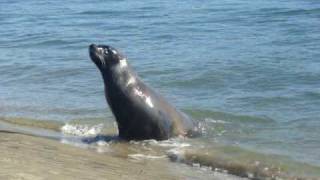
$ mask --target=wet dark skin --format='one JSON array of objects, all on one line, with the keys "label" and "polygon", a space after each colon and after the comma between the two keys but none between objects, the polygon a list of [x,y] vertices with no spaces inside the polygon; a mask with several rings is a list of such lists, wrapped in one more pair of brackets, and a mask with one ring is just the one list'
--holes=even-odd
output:
[{"label": "wet dark skin", "polygon": [[102,75],[105,87],[105,97],[117,121],[120,138],[128,140],[143,140],[148,139],[165,140],[175,136],[185,136],[192,137],[200,135],[193,120],[178,110],[165,100],[166,99],[146,85],[138,76],[134,71],[123,54],[111,46],[105,45],[97,45],[93,44],[89,46],[89,52],[91,60],[96,64]]}]

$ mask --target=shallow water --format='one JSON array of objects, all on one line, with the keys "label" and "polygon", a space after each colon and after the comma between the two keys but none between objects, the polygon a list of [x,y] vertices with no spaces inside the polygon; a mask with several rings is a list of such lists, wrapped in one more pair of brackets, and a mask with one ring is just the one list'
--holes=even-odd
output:
[{"label": "shallow water", "polygon": [[101,43],[110,44],[122,50],[128,57],[130,62],[146,82],[160,92],[179,108],[205,125],[205,134],[201,141],[205,141],[208,146],[215,143],[231,145],[259,153],[280,155],[311,165],[320,166],[320,116],[320,66],[319,62],[320,36],[319,22],[320,14],[320,3],[312,0],[302,1],[297,0],[269,1],[237,1],[233,0],[215,1],[189,1],[182,3],[178,1],[163,2],[153,0],[146,2],[112,1],[43,1],[5,1],[0,1],[0,116],[60,121],[64,123],[70,121],[93,125],[103,123],[109,127],[113,126],[113,118],[104,100],[103,85],[100,75],[88,56],[87,48],[90,43]]}]

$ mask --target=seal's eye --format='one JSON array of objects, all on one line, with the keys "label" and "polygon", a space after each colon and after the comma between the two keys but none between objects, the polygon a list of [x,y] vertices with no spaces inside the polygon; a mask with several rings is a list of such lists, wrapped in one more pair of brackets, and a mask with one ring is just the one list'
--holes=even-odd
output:
[{"label": "seal's eye", "polygon": [[109,54],[108,49],[105,49],[104,52],[105,55],[108,55]]}]

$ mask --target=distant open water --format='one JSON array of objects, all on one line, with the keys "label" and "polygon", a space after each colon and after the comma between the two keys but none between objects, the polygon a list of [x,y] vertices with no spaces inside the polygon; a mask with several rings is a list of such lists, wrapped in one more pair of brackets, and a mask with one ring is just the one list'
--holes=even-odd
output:
[{"label": "distant open water", "polygon": [[313,0],[274,0],[266,1],[260,0],[180,1],[161,1],[153,0],[144,2],[120,1],[95,1],[73,0],[69,1],[1,0],[0,8],[0,117],[21,117],[52,120],[68,121],[73,119],[102,118],[111,123],[112,116],[106,104],[103,93],[103,84],[99,72],[89,59],[87,47],[91,43],[110,44],[122,50],[128,57],[130,62],[146,82],[165,96],[175,105],[199,121],[207,123],[205,138],[213,142],[217,141],[250,149],[259,152],[283,155],[302,162],[320,166],[320,2]]}]

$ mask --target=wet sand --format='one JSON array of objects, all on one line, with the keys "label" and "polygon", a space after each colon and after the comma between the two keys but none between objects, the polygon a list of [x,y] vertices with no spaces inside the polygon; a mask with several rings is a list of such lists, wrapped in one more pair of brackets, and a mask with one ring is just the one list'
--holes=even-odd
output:
[{"label": "wet sand", "polygon": [[168,159],[163,159],[139,161],[134,161],[127,158],[114,157],[109,155],[103,154],[61,143],[55,140],[8,132],[4,131],[0,131],[0,162],[1,166],[0,171],[0,179],[19,179],[30,180],[53,179],[239,179],[239,178],[224,174],[215,172],[210,172],[199,168],[198,170],[182,164],[170,162]]},{"label": "wet sand", "polygon": [[52,124],[46,121],[20,119],[14,118],[0,118],[0,179],[82,179],[230,179],[242,179],[239,177],[248,177],[252,179],[319,179],[320,167],[294,161],[281,156],[257,153],[237,147],[213,143],[209,144],[195,139],[174,139],[160,142],[152,140],[127,142],[117,138],[114,127],[97,130],[89,126],[82,126],[78,123],[74,125],[69,124],[58,127],[56,121]]}]

